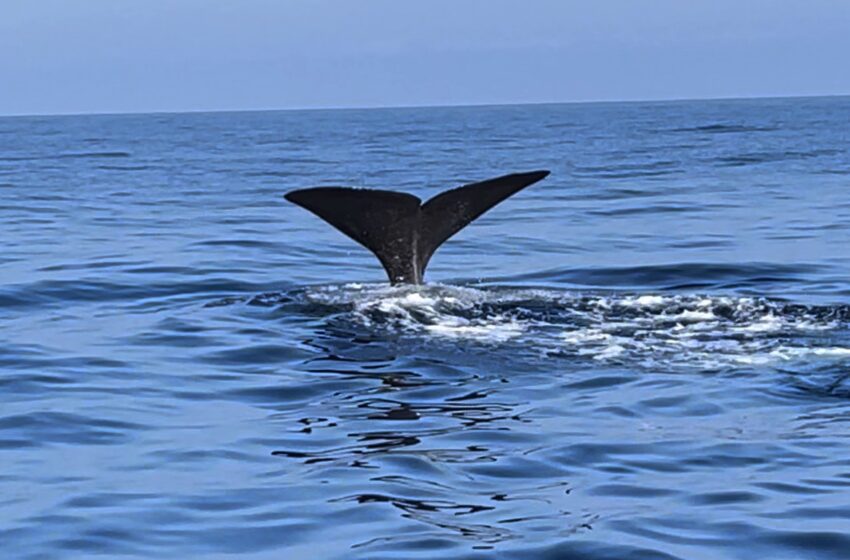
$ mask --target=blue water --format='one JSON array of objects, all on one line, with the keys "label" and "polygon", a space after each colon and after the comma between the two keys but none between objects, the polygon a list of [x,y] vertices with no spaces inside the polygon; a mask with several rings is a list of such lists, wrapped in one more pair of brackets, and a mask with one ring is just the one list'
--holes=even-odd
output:
[{"label": "blue water", "polygon": [[[3,558],[318,558],[845,559],[850,557],[850,248],[850,98],[329,111],[4,118],[0,122],[0,546]],[[497,207],[444,245],[430,263],[424,288],[389,288],[374,256],[281,196],[292,188],[339,184],[402,190],[425,198],[465,182],[543,167],[553,175]]]}]

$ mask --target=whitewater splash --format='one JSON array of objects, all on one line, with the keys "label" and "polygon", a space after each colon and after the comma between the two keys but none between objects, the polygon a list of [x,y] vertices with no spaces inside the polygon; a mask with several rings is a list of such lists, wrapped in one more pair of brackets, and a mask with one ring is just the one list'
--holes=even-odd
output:
[{"label": "whitewater splash", "polygon": [[469,287],[441,285],[390,287],[384,284],[351,284],[309,288],[282,295],[265,295],[252,299],[254,304],[275,305],[285,301],[308,306],[326,316],[374,331],[412,336],[473,341],[484,345],[519,346],[543,356],[647,367],[682,367],[712,369],[740,365],[783,364],[812,359],[850,362],[850,305],[809,306],[771,299],[728,295],[588,293],[550,289],[529,289],[502,287]]}]

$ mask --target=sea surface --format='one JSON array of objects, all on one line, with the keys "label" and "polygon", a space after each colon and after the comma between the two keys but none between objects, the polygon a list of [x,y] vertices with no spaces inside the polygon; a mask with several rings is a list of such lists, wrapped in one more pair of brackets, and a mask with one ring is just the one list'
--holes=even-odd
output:
[{"label": "sea surface", "polygon": [[[643,103],[1,118],[0,131],[0,550],[1,558],[480,559],[850,559],[850,97]],[[510,172],[549,169],[552,176],[505,201],[443,245],[430,264],[423,287],[390,287],[373,255],[282,196],[291,189],[320,185],[355,185],[409,192],[426,199],[448,188]]]}]

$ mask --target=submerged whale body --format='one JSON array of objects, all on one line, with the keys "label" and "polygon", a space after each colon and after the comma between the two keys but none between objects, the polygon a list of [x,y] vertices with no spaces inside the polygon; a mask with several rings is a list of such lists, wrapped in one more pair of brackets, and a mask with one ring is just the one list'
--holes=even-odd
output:
[{"label": "submerged whale body", "polygon": [[381,262],[392,284],[421,284],[428,262],[439,246],[489,209],[521,190],[545,178],[550,171],[540,171],[512,174],[462,186],[442,193],[423,203],[418,197],[401,192],[343,187],[318,187],[291,191],[284,196],[287,200],[304,208],[323,219],[346,235],[369,249]]}]

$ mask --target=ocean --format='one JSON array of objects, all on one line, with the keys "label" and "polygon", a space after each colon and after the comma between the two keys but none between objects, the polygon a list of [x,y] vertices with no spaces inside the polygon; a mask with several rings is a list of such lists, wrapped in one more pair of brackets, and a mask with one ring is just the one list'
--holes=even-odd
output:
[{"label": "ocean", "polygon": [[[797,559],[850,558],[850,110],[850,97],[665,102],[0,118],[0,555],[4,558],[293,558]],[[502,203],[447,242],[432,259],[423,287],[390,287],[374,255],[281,196],[289,190],[320,185],[352,185],[409,192],[426,199],[446,189],[506,173],[549,168],[551,176]]]}]

